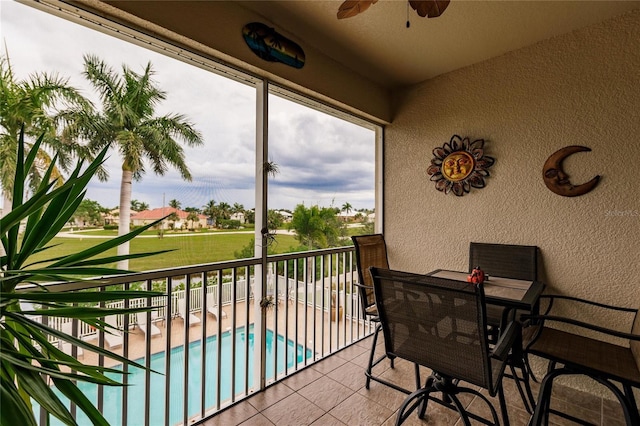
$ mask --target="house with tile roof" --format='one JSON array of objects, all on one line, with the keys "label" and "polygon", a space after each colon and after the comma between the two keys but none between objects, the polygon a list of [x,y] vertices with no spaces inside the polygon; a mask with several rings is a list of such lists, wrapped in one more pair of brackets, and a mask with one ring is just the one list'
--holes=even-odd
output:
[{"label": "house with tile roof", "polygon": [[173,218],[168,218],[163,222],[162,229],[190,229],[207,228],[207,216],[202,214],[197,214],[198,220],[191,221],[187,219],[189,212],[171,207],[163,207],[154,209],[141,211],[131,216],[131,222],[132,226],[143,226],[153,221],[158,220],[173,213],[177,216],[177,219]]}]

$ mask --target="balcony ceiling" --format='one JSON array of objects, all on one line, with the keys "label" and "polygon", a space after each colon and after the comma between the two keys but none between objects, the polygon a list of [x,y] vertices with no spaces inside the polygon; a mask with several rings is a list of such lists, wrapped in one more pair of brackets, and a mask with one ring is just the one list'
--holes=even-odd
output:
[{"label": "balcony ceiling", "polygon": [[[302,47],[312,47],[377,83],[390,88],[414,84],[457,69],[608,19],[630,10],[640,8],[640,1],[506,1],[452,0],[446,11],[438,18],[421,18],[402,0],[380,0],[363,13],[352,18],[337,20],[336,13],[342,1],[318,1],[314,0],[286,1],[243,1],[238,4],[263,16],[266,22],[285,35],[293,35]],[[410,28],[406,28],[407,15],[410,21]]]}]

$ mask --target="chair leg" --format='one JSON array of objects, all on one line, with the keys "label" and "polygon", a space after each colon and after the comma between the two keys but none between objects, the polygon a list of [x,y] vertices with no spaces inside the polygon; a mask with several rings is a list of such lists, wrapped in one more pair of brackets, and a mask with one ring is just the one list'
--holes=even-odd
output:
[{"label": "chair leg", "polygon": [[552,370],[546,375],[542,381],[535,410],[533,415],[530,420],[529,426],[538,426],[542,425],[543,417],[547,425],[548,423],[548,418],[551,395],[553,380],[556,376],[563,372],[560,370]]},{"label": "chair leg", "polygon": [[420,378],[419,364],[415,363],[414,362],[414,367],[416,382],[416,389],[418,389],[421,387]]},{"label": "chair leg", "polygon": [[[408,396],[403,403],[398,411],[395,425],[400,426],[410,415],[416,408],[420,408],[419,413],[424,417],[422,413],[423,406],[426,411],[426,403],[433,388],[430,386],[415,391]],[[413,400],[416,400],[415,403],[412,404]]]},{"label": "chair leg", "polygon": [[609,388],[619,401],[623,410],[625,421],[627,425],[640,425],[640,418],[634,396],[633,391],[629,385],[623,383],[623,388],[624,392],[620,391],[613,383],[608,380],[595,377],[591,377],[608,388]]},{"label": "chair leg", "polygon": [[[372,380],[390,387],[408,395],[411,394],[412,390],[406,389],[390,381],[385,380],[380,377],[374,377],[372,369],[387,357],[390,361],[392,369],[394,364],[393,365],[394,356],[385,354],[381,355],[379,358],[374,360],[378,336],[383,327],[379,324],[378,324],[375,331],[369,356],[369,361],[365,373],[366,379],[365,388],[370,390],[370,384]],[[414,363],[415,367],[416,385],[416,389],[420,389],[420,378],[419,365]]]},{"label": "chair leg", "polygon": [[504,393],[504,389],[501,382],[498,392],[501,414],[504,426],[508,426],[510,425],[507,407],[505,398]]},{"label": "chair leg", "polygon": [[[377,345],[377,341],[379,333],[382,329],[382,324],[377,324],[373,339],[372,345],[370,353],[368,365],[365,374],[367,378],[365,387],[368,389],[370,388],[370,384],[372,372],[372,368],[382,359],[386,356],[383,356],[378,360],[374,362],[375,350]],[[392,364],[393,366],[393,360],[391,360]]]},{"label": "chair leg", "polygon": [[456,408],[456,409],[460,415],[464,425],[467,426],[471,426],[471,423],[468,415],[467,412],[462,404],[456,395],[449,395],[449,398],[452,402]]},{"label": "chair leg", "polygon": [[[535,409],[535,398],[532,391],[529,380],[531,376],[530,375],[524,359],[521,364],[514,365],[510,363],[509,367],[511,372],[511,377],[515,382],[517,388],[526,410],[531,415]],[[522,378],[516,372],[516,368],[520,369],[522,373]]]},{"label": "chair leg", "polygon": [[[419,413],[419,417],[421,420],[424,419],[426,413],[427,407],[429,400],[429,398],[424,398]],[[433,384],[435,377],[431,374],[426,380],[424,388],[431,388]],[[420,387],[419,385],[418,388]]]},{"label": "chair leg", "polygon": [[628,385],[623,385],[624,392],[626,399],[628,403],[630,413],[632,417],[629,420],[632,422],[628,424],[640,424],[640,416],[632,388]]}]

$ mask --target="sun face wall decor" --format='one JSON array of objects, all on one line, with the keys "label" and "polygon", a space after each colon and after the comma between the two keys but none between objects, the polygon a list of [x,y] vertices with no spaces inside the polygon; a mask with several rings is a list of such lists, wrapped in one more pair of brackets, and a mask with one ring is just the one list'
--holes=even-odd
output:
[{"label": "sun face wall decor", "polygon": [[487,169],[493,165],[496,160],[492,157],[484,155],[484,139],[478,139],[471,142],[468,137],[462,138],[457,135],[453,135],[450,141],[441,147],[436,147],[433,151],[433,158],[426,172],[431,176],[430,180],[435,182],[436,189],[447,194],[452,191],[456,196],[462,196],[473,188],[485,188],[485,177],[491,176]]}]

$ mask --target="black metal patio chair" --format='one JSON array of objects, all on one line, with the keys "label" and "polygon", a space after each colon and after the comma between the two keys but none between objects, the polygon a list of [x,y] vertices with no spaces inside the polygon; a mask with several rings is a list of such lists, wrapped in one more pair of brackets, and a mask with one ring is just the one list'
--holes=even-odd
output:
[{"label": "black metal patio chair", "polygon": [[[471,242],[469,250],[469,272],[479,266],[489,277],[493,276],[531,281],[536,281],[538,277],[538,254],[540,249],[536,246]],[[529,382],[530,370],[520,348],[516,346],[510,357],[508,364],[510,371],[506,376],[514,380],[526,410],[532,415],[535,404],[535,400]],[[512,320],[517,319],[517,313],[502,306],[487,304],[487,322],[490,342],[496,342],[500,328]],[[521,369],[521,376],[516,373],[515,368]]]},{"label": "black metal patio chair", "polygon": [[[393,356],[388,357],[386,353],[375,359],[375,351],[378,337],[381,327],[378,315],[373,287],[373,282],[369,270],[371,266],[388,269],[389,267],[386,244],[383,234],[373,234],[369,235],[351,236],[355,247],[356,259],[359,282],[354,284],[358,287],[359,298],[363,315],[376,325],[368,363],[365,371],[366,381],[366,389],[369,389],[371,380],[375,381],[388,386],[405,393],[411,393],[412,390],[408,390],[373,374],[373,368],[386,358],[390,358],[390,362],[392,369],[394,367]],[[415,368],[416,380],[416,389],[420,387],[420,381],[419,368],[416,364]]]},{"label": "black metal patio chair", "polygon": [[[423,419],[426,413],[428,402],[433,401],[459,413],[465,425],[471,425],[471,419],[484,424],[500,424],[495,407],[476,387],[486,389],[491,397],[498,396],[503,424],[509,424],[502,383],[507,358],[513,344],[518,339],[520,331],[519,324],[514,321],[504,328],[496,345],[490,346],[487,335],[485,304],[483,286],[460,281],[377,268],[371,268],[379,316],[385,340],[385,349],[388,355],[414,362],[433,370],[423,387],[409,395],[399,410],[396,425],[403,423],[415,409],[419,409],[419,418]],[[484,401],[490,409],[491,419],[485,418],[466,410],[457,396],[462,393],[469,393]],[[442,398],[436,397],[437,393],[442,393]]]},{"label": "black metal patio chair", "polygon": [[[542,315],[526,315],[522,317],[538,322],[534,325],[524,328],[523,335],[525,353],[535,355],[549,360],[547,373],[542,381],[535,412],[529,425],[547,424],[550,412],[580,424],[590,423],[550,407],[553,382],[558,376],[577,375],[587,376],[608,388],[621,404],[627,426],[640,426],[640,417],[632,388],[640,388],[640,320],[637,309],[614,306],[579,298],[559,295],[548,295],[540,298],[549,302],[548,307]],[[594,323],[594,318],[612,318],[617,315],[623,315],[627,321],[626,331],[615,330]]]},{"label": "black metal patio chair", "polygon": [[[534,281],[538,279],[538,247],[534,246],[503,244],[471,242],[469,249],[469,273],[478,265],[489,277],[493,276]],[[499,328],[502,322],[507,321],[505,315],[509,314],[508,310],[503,307],[487,304],[487,321],[491,331]]]}]

